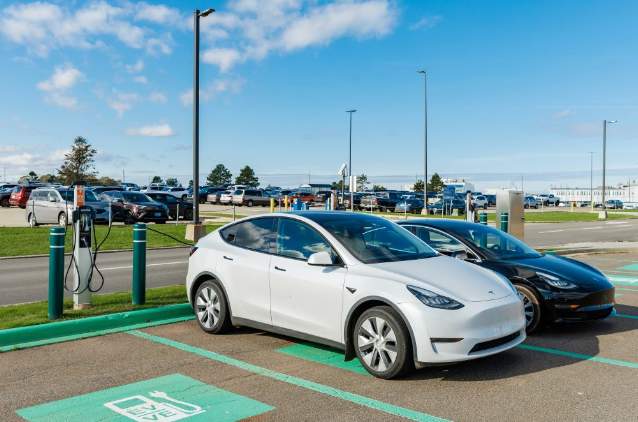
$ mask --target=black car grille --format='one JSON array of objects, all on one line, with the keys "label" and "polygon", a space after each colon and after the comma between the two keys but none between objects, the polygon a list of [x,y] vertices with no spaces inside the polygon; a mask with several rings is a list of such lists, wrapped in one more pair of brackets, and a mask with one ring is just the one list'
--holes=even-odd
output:
[{"label": "black car grille", "polygon": [[507,336],[499,338],[485,342],[477,343],[470,351],[470,353],[478,352],[498,347],[503,345],[512,341],[520,336],[520,332],[516,332]]}]

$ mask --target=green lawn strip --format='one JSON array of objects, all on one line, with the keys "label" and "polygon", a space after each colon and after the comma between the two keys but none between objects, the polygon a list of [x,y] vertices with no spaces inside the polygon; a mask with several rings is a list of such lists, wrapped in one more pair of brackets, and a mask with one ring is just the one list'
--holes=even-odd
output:
[{"label": "green lawn strip", "polygon": [[132,305],[132,292],[113,293],[93,296],[93,307],[85,310],[73,310],[73,298],[64,299],[64,313],[61,319],[52,320],[48,319],[48,301],[6,306],[0,307],[0,329],[4,329],[29,326],[33,325],[70,320],[101,315],[145,309],[184,303],[188,302],[184,284],[180,285],[147,289],[145,305],[137,306]]},{"label": "green lawn strip", "polygon": [[[31,228],[0,228],[0,257],[49,254],[50,226]],[[133,249],[133,226],[124,226],[118,225],[112,227],[110,235],[99,250]],[[186,246],[170,238],[148,230],[147,235],[147,248],[174,246]],[[185,239],[186,225],[164,224],[166,225],[150,225],[151,228],[189,243]],[[97,242],[102,242],[108,230],[107,226],[96,226],[96,232]],[[71,252],[72,246],[72,231],[68,227],[65,239],[65,252]],[[208,234],[222,225],[213,224],[205,226]]]},{"label": "green lawn strip", "polygon": [[[202,216],[216,217],[229,218],[233,218],[232,214],[225,213],[207,212],[200,212],[201,217]],[[236,214],[235,217],[237,219],[245,218],[247,216],[245,215]]]}]

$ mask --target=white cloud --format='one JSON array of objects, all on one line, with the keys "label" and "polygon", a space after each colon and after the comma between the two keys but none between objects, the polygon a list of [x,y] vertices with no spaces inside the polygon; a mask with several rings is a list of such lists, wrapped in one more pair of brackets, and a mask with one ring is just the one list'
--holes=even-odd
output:
[{"label": "white cloud", "polygon": [[421,20],[414,24],[409,26],[409,30],[414,30],[422,28],[431,28],[433,27],[444,18],[440,15],[434,15],[432,16],[426,16],[421,19]]},{"label": "white cloud", "polygon": [[557,113],[552,116],[553,119],[558,119],[566,117],[572,115],[576,115],[577,113],[577,111],[576,110],[566,109]]},{"label": "white cloud", "polygon": [[[204,88],[200,88],[199,95],[200,101],[207,101],[222,93],[231,93],[235,94],[241,91],[241,88],[245,81],[243,78],[234,78],[232,79],[219,79],[208,85]],[[184,106],[192,106],[193,102],[193,89],[191,88],[180,95],[180,100]]]},{"label": "white cloud", "polygon": [[119,117],[123,116],[124,112],[129,111],[132,109],[133,104],[139,101],[139,96],[135,93],[126,93],[115,90],[114,89],[112,94],[106,98],[107,103],[109,107],[116,111]]},{"label": "white cloud", "polygon": [[228,48],[214,48],[205,51],[202,55],[202,62],[211,64],[215,65],[219,67],[221,72],[225,72],[234,66],[235,63],[241,60],[241,55],[237,50]]},{"label": "white cloud", "polygon": [[138,76],[132,79],[134,80],[132,81],[143,84],[147,84],[148,82],[147,78],[144,76]]},{"label": "white cloud", "polygon": [[175,44],[172,37],[170,33],[165,33],[162,37],[158,38],[152,38],[147,41],[146,46],[146,50],[147,54],[155,56],[162,54],[166,55],[171,54],[172,50],[172,46]]},{"label": "white cloud", "polygon": [[79,81],[84,79],[84,74],[67,62],[66,64],[56,67],[54,73],[50,79],[41,82],[36,85],[38,89],[46,92],[45,101],[53,103],[61,107],[68,108],[73,108],[77,103],[77,98],[68,93]]},{"label": "white cloud", "polygon": [[149,101],[156,104],[166,104],[168,100],[167,99],[166,95],[160,92],[154,92],[149,95]]},{"label": "white cloud", "polygon": [[174,131],[168,124],[159,124],[157,125],[148,126],[144,126],[137,128],[128,128],[125,133],[130,136],[135,136],[158,137],[168,137],[176,135]]},{"label": "white cloud", "polygon": [[127,72],[130,73],[137,73],[141,72],[144,68],[144,64],[143,60],[139,59],[134,65],[126,65],[125,67]]}]

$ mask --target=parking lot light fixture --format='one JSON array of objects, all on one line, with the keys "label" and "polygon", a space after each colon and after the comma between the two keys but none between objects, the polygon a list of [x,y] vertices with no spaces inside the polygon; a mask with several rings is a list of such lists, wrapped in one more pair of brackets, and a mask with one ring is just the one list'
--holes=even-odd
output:
[{"label": "parking lot light fixture", "polygon": [[[197,225],[200,224],[199,213],[199,31],[199,21],[200,17],[205,17],[215,12],[215,9],[207,9],[202,12],[196,9],[194,12],[194,73],[193,96],[193,187],[193,224]],[[196,241],[199,239],[193,239]]]},{"label": "parking lot light fixture", "polygon": [[422,214],[427,214],[427,181],[428,183],[427,174],[428,174],[427,167],[427,111],[427,73],[426,69],[416,71],[424,75],[424,102],[425,106],[424,117],[424,196],[425,206],[422,211]]},{"label": "parking lot light fixture", "polygon": [[589,152],[590,156],[590,207],[593,212],[594,207],[593,194],[593,156],[594,152],[591,151]]},{"label": "parking lot light fixture", "polygon": [[[352,167],[351,163],[352,151],[352,114],[358,110],[352,109],[350,110],[345,111],[349,113],[350,113],[350,129],[349,154],[349,158],[348,175],[351,176],[352,174]],[[351,197],[351,211],[354,211],[354,196],[353,185],[348,188],[350,189]]]},{"label": "parking lot light fixture", "polygon": [[[606,128],[607,124],[616,123],[616,120],[603,120],[603,167],[602,180],[603,184],[602,189],[602,209],[604,213],[606,210],[605,200],[606,178]],[[606,218],[606,213],[605,216]]]}]

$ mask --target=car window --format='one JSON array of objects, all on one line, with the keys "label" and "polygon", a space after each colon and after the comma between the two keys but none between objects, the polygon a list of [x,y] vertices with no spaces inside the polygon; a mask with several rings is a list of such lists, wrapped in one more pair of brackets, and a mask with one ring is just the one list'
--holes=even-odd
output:
[{"label": "car window", "polygon": [[178,202],[176,198],[170,195],[165,195],[167,196],[162,196],[158,199],[162,199],[167,203],[174,203]]},{"label": "car window", "polygon": [[149,197],[142,193],[128,192],[121,193],[117,192],[119,196],[117,197],[123,198],[130,202],[136,203],[143,202],[150,202],[152,201]]},{"label": "car window", "polygon": [[233,195],[242,195],[243,191],[241,190],[235,190],[233,193]]},{"label": "car window", "polygon": [[221,231],[222,237],[228,242],[237,246],[262,252],[269,252],[270,244],[270,240],[272,236],[272,227],[274,219],[270,218],[260,218],[235,224]]},{"label": "car window", "polygon": [[47,199],[48,201],[52,201],[56,202],[59,200],[57,195],[52,191],[48,191],[47,194]]},{"label": "car window", "polygon": [[307,260],[312,254],[319,252],[327,252],[334,258],[334,254],[331,247],[325,239],[315,230],[306,224],[294,220],[284,219],[280,219],[277,232],[276,253],[282,256],[291,258]]},{"label": "car window", "polygon": [[456,234],[471,242],[491,259],[499,260],[504,259],[516,259],[537,258],[542,256],[535,249],[508,234],[496,229],[487,226],[477,225],[471,229],[460,229],[454,230]]},{"label": "car window", "polygon": [[430,228],[426,227],[413,226],[413,233],[427,244],[438,252],[450,255],[455,252],[466,251],[466,247],[459,241],[451,236]]}]

